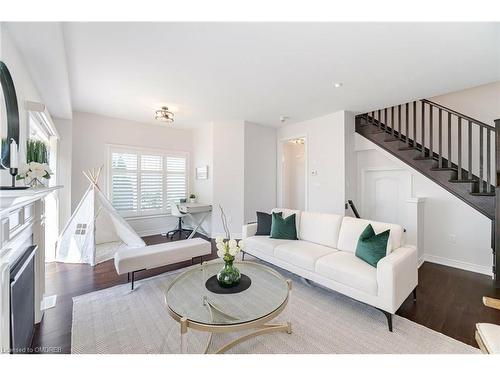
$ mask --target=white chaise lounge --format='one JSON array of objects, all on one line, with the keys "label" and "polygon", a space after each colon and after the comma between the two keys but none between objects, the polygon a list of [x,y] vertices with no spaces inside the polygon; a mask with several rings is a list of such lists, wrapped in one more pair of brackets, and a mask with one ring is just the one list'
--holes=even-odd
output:
[{"label": "white chaise lounge", "polygon": [[203,256],[211,254],[211,243],[200,238],[193,238],[191,239],[183,240],[136,248],[128,248],[119,250],[115,253],[114,260],[115,267],[118,274],[128,274],[128,281],[131,281],[131,289],[134,289],[135,272],[155,268],[189,260],[193,263],[196,258],[199,258],[201,262]]},{"label": "white chaise lounge", "polygon": [[[273,239],[268,236],[255,236],[257,224],[248,224],[243,226],[244,252],[292,272],[304,278],[377,308],[386,315],[390,332],[392,329],[392,315],[412,292],[415,300],[418,281],[417,270],[417,248],[404,246],[403,228],[399,225],[371,221],[336,215],[276,208],[272,212],[283,212],[284,218],[295,212],[298,240],[287,240]],[[390,235],[387,248],[387,255],[379,261],[376,268],[356,257],[355,252],[359,236],[370,222],[376,233],[390,229]]]}]

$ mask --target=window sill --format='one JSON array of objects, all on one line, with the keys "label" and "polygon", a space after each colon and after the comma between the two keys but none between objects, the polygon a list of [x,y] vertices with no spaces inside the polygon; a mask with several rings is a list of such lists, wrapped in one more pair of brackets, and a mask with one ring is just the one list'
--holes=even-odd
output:
[{"label": "window sill", "polygon": [[173,216],[169,213],[165,213],[161,214],[154,214],[148,215],[128,216],[123,216],[123,217],[126,221],[130,221],[148,219],[152,219],[157,218],[168,217]]}]

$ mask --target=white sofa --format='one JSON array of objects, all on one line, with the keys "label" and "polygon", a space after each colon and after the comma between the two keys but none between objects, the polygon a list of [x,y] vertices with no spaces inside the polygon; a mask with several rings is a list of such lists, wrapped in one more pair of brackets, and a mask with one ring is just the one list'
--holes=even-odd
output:
[{"label": "white sofa", "polygon": [[[268,236],[256,236],[257,223],[244,225],[242,235],[245,242],[244,252],[292,272],[304,278],[375,307],[384,312],[387,318],[390,332],[392,329],[392,316],[404,301],[412,292],[415,300],[418,281],[417,268],[417,248],[403,245],[404,229],[399,225],[378,222],[337,215],[276,208],[272,212],[283,212],[284,218],[295,212],[298,240],[285,240],[273,239]],[[376,233],[390,229],[390,234],[387,247],[387,255],[379,261],[376,268],[356,257],[355,252],[359,236],[370,222]]]}]

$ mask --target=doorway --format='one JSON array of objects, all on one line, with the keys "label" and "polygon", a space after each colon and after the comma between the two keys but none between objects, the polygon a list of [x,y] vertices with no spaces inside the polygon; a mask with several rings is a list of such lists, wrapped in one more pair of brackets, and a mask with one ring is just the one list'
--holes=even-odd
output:
[{"label": "doorway", "polygon": [[287,208],[301,210],[306,210],[306,196],[307,192],[306,185],[306,137],[295,138],[284,140],[282,144],[282,181],[281,196],[282,206]]}]

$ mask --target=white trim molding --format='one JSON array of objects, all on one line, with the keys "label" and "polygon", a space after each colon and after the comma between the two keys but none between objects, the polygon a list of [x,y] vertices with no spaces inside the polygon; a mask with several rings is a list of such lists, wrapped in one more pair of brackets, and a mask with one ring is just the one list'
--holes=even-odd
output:
[{"label": "white trim molding", "polygon": [[491,267],[479,265],[461,261],[451,259],[433,255],[429,254],[424,254],[423,262],[427,262],[434,263],[468,271],[474,272],[490,276],[493,276]]}]

